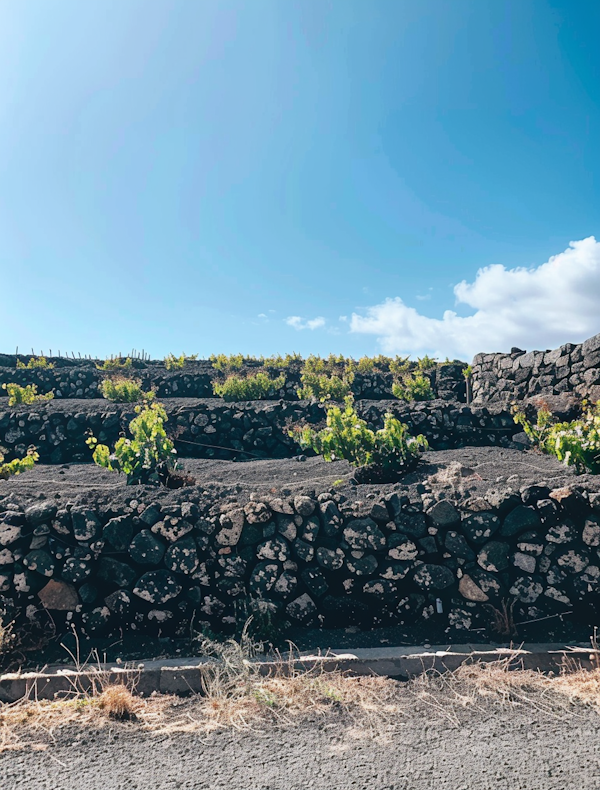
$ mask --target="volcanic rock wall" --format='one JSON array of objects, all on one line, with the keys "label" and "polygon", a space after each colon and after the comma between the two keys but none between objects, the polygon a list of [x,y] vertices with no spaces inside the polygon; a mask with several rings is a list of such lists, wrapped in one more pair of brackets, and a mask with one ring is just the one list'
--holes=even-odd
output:
[{"label": "volcanic rock wall", "polygon": [[[226,403],[219,399],[194,400],[172,399],[165,403],[169,418],[166,427],[181,457],[232,459],[247,457],[274,458],[291,457],[301,451],[289,432],[290,425],[304,421],[314,424],[325,422],[325,407],[319,403],[304,401],[263,401]],[[135,415],[134,404],[117,404],[104,400],[71,400],[40,402],[29,406],[7,407],[5,398],[3,407],[0,399],[0,446],[5,447],[7,460],[24,455],[29,445],[36,445],[42,463],[90,462],[91,452],[85,442],[90,430],[101,442],[113,445]],[[374,428],[382,428],[384,412],[391,412],[408,425],[413,434],[423,433],[434,449],[445,449],[470,445],[506,445],[519,429],[508,412],[502,408],[470,407],[450,401],[439,400],[410,404],[400,401],[362,401],[356,403],[357,412]]]},{"label": "volcanic rock wall", "polygon": [[91,636],[127,628],[152,633],[189,634],[190,621],[222,630],[230,628],[242,612],[252,611],[253,606],[291,623],[323,626],[405,624],[435,617],[454,629],[466,630],[490,623],[492,608],[500,612],[503,599],[515,600],[515,619],[532,619],[597,605],[600,582],[600,495],[572,487],[553,490],[543,485],[531,485],[517,492],[505,486],[459,504],[430,488],[414,500],[395,492],[357,502],[335,492],[209,504],[191,492],[189,501],[166,505],[145,488],[131,493],[131,500],[94,509],[45,501],[0,512],[0,606],[12,616],[34,619],[47,608],[57,624],[71,622]]},{"label": "volcanic rock wall", "polygon": [[515,348],[510,354],[477,354],[473,360],[472,389],[475,402],[495,402],[508,403],[539,394],[554,395],[571,392],[595,401],[600,400],[600,333],[578,345],[566,344],[555,350],[525,352]]}]

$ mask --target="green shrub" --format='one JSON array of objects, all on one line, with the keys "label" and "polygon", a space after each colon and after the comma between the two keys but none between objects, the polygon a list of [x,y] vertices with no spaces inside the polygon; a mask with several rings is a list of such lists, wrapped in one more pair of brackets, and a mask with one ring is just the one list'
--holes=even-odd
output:
[{"label": "green shrub", "polygon": [[20,459],[16,459],[10,462],[4,462],[4,455],[0,450],[0,479],[6,479],[11,476],[20,474],[28,470],[33,468],[35,463],[39,460],[39,455],[34,447],[30,447],[25,457]]},{"label": "green shrub", "polygon": [[154,391],[145,392],[142,388],[140,380],[123,377],[104,378],[101,385],[101,390],[103,397],[115,402],[128,403],[143,401],[149,401],[155,397]]},{"label": "green shrub", "polygon": [[170,371],[171,370],[178,370],[183,369],[188,361],[193,361],[197,359],[198,355],[196,354],[188,356],[184,354],[178,357],[177,357],[172,354],[168,354],[164,360],[165,368]]},{"label": "green shrub", "polygon": [[299,399],[315,399],[321,401],[331,400],[336,401],[341,401],[351,394],[351,385],[354,379],[354,375],[351,371],[343,376],[312,373],[304,372],[301,377],[302,387],[297,390]]},{"label": "green shrub", "polygon": [[228,355],[220,354],[218,355],[211,355],[210,360],[212,364],[213,368],[221,372],[228,372],[241,369],[244,363],[244,357],[242,354],[234,355]]},{"label": "green shrub", "polygon": [[14,383],[2,384],[2,388],[7,391],[9,407],[23,404],[28,405],[38,401],[49,400],[53,399],[54,395],[52,391],[43,395],[37,393],[37,386],[33,384],[27,385],[23,387]]},{"label": "green shrub", "polygon": [[16,364],[17,369],[26,369],[43,368],[50,369],[54,368],[54,363],[49,363],[45,357],[41,356],[42,357],[31,357],[26,364],[18,360]]},{"label": "green shrub", "polygon": [[290,436],[295,438],[303,449],[310,448],[322,456],[327,461],[344,459],[357,467],[365,467],[374,466],[386,473],[396,474],[417,464],[423,449],[427,449],[428,443],[424,436],[411,437],[408,431],[408,427],[388,413],[384,416],[384,428],[376,431],[369,429],[367,423],[358,417],[354,408],[352,398],[347,397],[344,408],[332,404],[327,410],[327,427],[321,430],[316,430],[310,426],[304,426],[290,431]]},{"label": "green shrub", "polygon": [[462,374],[466,380],[467,380],[471,379],[473,371],[472,365],[468,364],[470,365],[468,365],[462,369]]},{"label": "green shrub", "polygon": [[110,470],[125,473],[128,484],[145,483],[155,484],[166,480],[176,467],[175,457],[176,453],[173,443],[167,436],[164,427],[167,416],[162,404],[154,403],[149,405],[137,406],[135,410],[137,415],[129,424],[131,439],[122,437],[118,440],[112,453],[107,445],[99,444],[97,439],[92,435],[85,441],[93,451],[93,459],[96,464]]},{"label": "green shrub", "polygon": [[259,359],[267,370],[275,370],[286,369],[294,365],[302,363],[302,356],[296,353],[288,354],[284,357],[280,355],[274,355],[270,357]]},{"label": "green shrub", "polygon": [[405,377],[401,383],[396,382],[392,386],[392,390],[393,394],[396,398],[408,401],[423,401],[432,399],[434,396],[429,378],[421,374],[416,373]]},{"label": "green shrub", "polygon": [[103,361],[102,365],[96,365],[96,368],[100,370],[116,372],[131,369],[133,365],[132,359],[128,357],[126,358],[118,357],[112,358],[112,357]]},{"label": "green shrub", "polygon": [[437,358],[432,358],[427,355],[423,357],[417,359],[417,368],[421,371],[426,371],[435,368],[437,365]]},{"label": "green shrub", "polygon": [[235,401],[258,400],[273,397],[285,384],[286,380],[284,374],[272,379],[265,373],[259,372],[244,378],[232,375],[223,382],[213,382],[213,393],[227,401]]},{"label": "green shrub", "polygon": [[411,368],[414,363],[411,363],[408,356],[404,357],[396,356],[395,359],[390,360],[389,365],[389,371],[394,374],[400,376],[405,374],[409,372]]},{"label": "green shrub", "polygon": [[533,445],[544,452],[553,455],[566,465],[574,465],[580,473],[586,471],[596,474],[600,473],[600,400],[595,406],[587,408],[580,419],[569,422],[557,422],[547,407],[540,408],[537,413],[536,423],[532,424],[523,412],[513,407],[513,416],[516,423],[520,424]]}]

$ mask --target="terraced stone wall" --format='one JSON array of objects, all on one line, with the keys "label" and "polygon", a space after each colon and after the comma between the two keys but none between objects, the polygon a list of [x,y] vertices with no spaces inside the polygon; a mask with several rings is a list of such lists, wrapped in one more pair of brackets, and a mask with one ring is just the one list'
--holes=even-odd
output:
[{"label": "terraced stone wall", "polygon": [[41,500],[21,508],[0,501],[0,607],[18,620],[43,618],[47,609],[59,630],[72,622],[92,637],[129,629],[152,633],[189,635],[190,623],[227,631],[240,615],[260,609],[293,624],[323,626],[412,624],[435,618],[447,627],[465,631],[489,624],[506,599],[515,599],[514,617],[517,622],[572,611],[596,610],[600,585],[600,494],[570,488],[555,490],[535,485],[516,491],[503,487],[457,505],[442,492],[425,488],[415,501],[394,493],[354,502],[334,492],[208,504],[198,496],[166,506],[157,494],[142,488],[123,504],[93,509]]},{"label": "terraced stone wall", "polygon": [[[323,404],[303,401],[225,403],[217,398],[191,402],[173,399],[165,403],[169,417],[166,427],[181,457],[232,459],[248,457],[269,458],[292,457],[301,451],[289,434],[289,425],[303,421],[318,425],[326,420]],[[60,463],[90,461],[91,453],[85,442],[89,430],[102,442],[113,445],[135,415],[133,404],[115,404],[105,400],[72,400],[41,402],[28,406],[8,407],[0,405],[0,446],[5,447],[7,460],[24,455],[29,445],[36,445],[42,463]],[[473,407],[442,400],[408,404],[400,401],[361,401],[356,402],[357,412],[375,429],[382,427],[385,412],[390,411],[408,425],[413,434],[424,433],[433,449],[446,449],[470,445],[507,445],[518,429],[508,411],[501,408]]]},{"label": "terraced stone wall", "polygon": [[[16,369],[16,356],[0,355],[0,384],[15,383],[21,386],[36,384],[40,393],[53,391],[55,398],[99,398],[101,381],[108,375],[98,369],[90,360],[67,360],[62,358],[48,359],[54,364],[55,368]],[[214,369],[209,361],[190,361],[183,370],[167,371],[163,364],[135,361],[133,369],[127,373],[140,379],[145,390],[154,388],[158,398],[210,398],[214,396],[212,382],[222,377]],[[462,372],[464,364],[443,364],[428,373],[434,393],[439,399],[465,401],[465,384]],[[352,389],[355,398],[378,399],[392,397],[393,374],[376,372],[368,374],[355,373]],[[300,386],[300,367],[282,370],[286,377],[285,386],[274,395],[272,399],[298,400],[297,390]],[[239,375],[256,372],[258,365],[246,364]],[[28,358],[22,357],[21,361],[26,362]]]},{"label": "terraced stone wall", "polygon": [[564,393],[573,393],[595,401],[600,400],[600,333],[578,345],[566,344],[555,350],[525,352],[514,348],[510,354],[476,354],[473,363],[472,385],[474,401],[480,403],[497,402],[506,403],[517,401],[536,395],[558,395]]}]

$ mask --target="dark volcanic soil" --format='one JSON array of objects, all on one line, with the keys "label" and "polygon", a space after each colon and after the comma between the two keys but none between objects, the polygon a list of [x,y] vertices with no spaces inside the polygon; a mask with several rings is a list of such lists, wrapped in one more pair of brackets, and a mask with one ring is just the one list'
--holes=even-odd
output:
[{"label": "dark volcanic soil", "polygon": [[600,479],[590,475],[577,475],[572,467],[566,468],[553,457],[510,449],[487,447],[470,447],[454,450],[425,452],[419,467],[396,483],[387,485],[355,485],[352,480],[353,468],[345,461],[326,463],[320,456],[301,460],[291,459],[232,461],[186,459],[182,462],[184,471],[196,479],[196,484],[175,491],[149,486],[127,486],[125,477],[90,464],[72,464],[60,466],[39,465],[34,470],[0,483],[0,510],[10,502],[27,506],[32,500],[52,498],[67,503],[105,506],[110,503],[119,504],[135,499],[139,502],[158,501],[168,504],[184,501],[215,501],[234,497],[242,503],[253,493],[274,496],[287,496],[298,493],[318,493],[334,489],[349,499],[373,498],[391,491],[408,494],[412,500],[420,500],[417,486],[453,462],[458,462],[468,470],[460,485],[461,490],[448,489],[448,494],[461,498],[480,495],[496,485],[508,485],[516,490],[525,485],[542,482],[556,488],[573,482],[594,491],[600,490]]}]

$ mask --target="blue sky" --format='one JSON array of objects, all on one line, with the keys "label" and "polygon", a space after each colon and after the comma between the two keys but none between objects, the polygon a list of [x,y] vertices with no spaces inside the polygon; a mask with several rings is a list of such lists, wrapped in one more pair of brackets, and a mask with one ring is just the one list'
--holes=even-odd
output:
[{"label": "blue sky", "polygon": [[160,357],[169,352],[320,353],[437,353],[465,358],[479,350],[551,346],[600,332],[600,246],[592,237],[600,237],[600,54],[597,46],[600,6],[595,0],[265,0],[32,0],[2,3],[0,11],[0,349],[70,350],[102,356],[137,347]]}]

